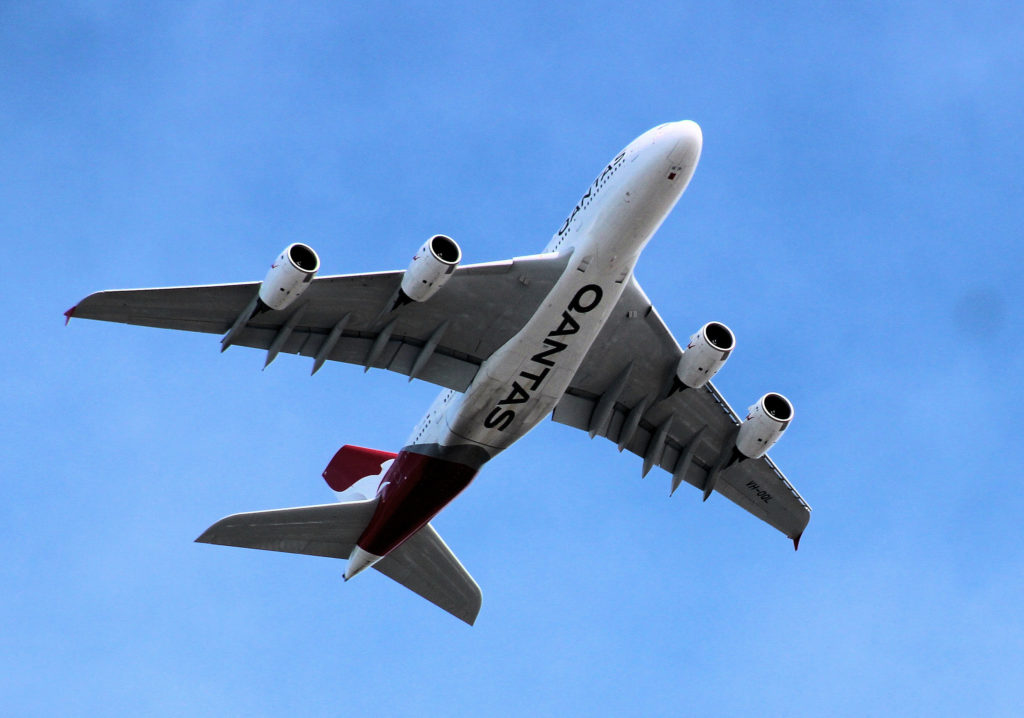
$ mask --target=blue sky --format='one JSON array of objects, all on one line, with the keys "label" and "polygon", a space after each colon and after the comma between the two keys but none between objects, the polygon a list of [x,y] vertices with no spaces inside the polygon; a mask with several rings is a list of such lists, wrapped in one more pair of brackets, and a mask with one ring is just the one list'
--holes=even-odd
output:
[{"label": "blue sky", "polygon": [[[0,357],[3,399],[0,594],[0,704],[9,715],[752,715],[1017,715],[1024,698],[1024,582],[1018,430],[1022,383],[1022,306],[1024,10],[1001,3],[683,3],[485,6],[436,4],[122,3],[0,4],[0,224],[4,235],[7,350]],[[724,500],[684,488],[670,500],[663,471],[640,480],[640,460],[548,421],[495,461],[434,523],[484,589],[484,610],[471,629],[372,571],[345,585],[340,561],[192,544],[207,525],[228,513],[330,501],[319,473],[341,443],[397,449],[436,390],[396,375],[331,365],[310,379],[308,361],[284,356],[262,373],[263,354],[238,348],[219,355],[216,337],[78,321],[64,329],[62,311],[96,289],[253,280],[288,242],[313,244],[328,274],[400,268],[429,233],[450,233],[471,262],[539,252],[604,162],[647,127],[686,117],[702,124],[705,150],[690,189],[640,260],[636,275],[678,338],[713,318],[733,327],[739,348],[716,383],[737,408],[774,389],[793,399],[797,420],[772,455],[815,509],[800,548]]]}]

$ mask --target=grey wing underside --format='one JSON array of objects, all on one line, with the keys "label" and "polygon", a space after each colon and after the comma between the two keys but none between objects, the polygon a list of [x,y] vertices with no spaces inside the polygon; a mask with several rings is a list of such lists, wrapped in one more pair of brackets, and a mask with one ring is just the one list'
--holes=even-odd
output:
[{"label": "grey wing underside", "polygon": [[811,509],[768,456],[756,460],[748,459],[719,471],[730,456],[740,419],[710,382],[705,388],[673,391],[673,376],[682,350],[635,279],[631,281],[553,414],[553,420],[606,437],[644,459],[643,474],[657,465],[672,474],[672,491],[684,481],[705,492],[705,497],[715,490],[797,542],[809,520]]},{"label": "grey wing underside", "polygon": [[[232,335],[231,344],[268,350],[268,363],[279,352],[386,369],[460,391],[468,387],[481,363],[524,325],[563,271],[568,257],[549,254],[460,267],[442,289],[427,302],[406,304],[391,312],[403,271],[318,277],[291,308],[257,314]],[[227,334],[258,292],[259,282],[232,284],[107,291],[91,294],[68,312],[68,316],[187,331]]]}]

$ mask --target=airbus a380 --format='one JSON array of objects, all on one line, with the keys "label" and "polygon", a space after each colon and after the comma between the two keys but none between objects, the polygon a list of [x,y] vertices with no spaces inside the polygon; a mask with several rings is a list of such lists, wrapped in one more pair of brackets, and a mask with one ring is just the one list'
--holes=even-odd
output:
[{"label": "airbus a380", "polygon": [[344,445],[323,472],[339,503],[238,514],[217,521],[197,541],[347,559],[346,581],[371,566],[472,625],[482,604],[480,588],[428,522],[472,481],[483,465],[551,414],[554,420],[606,437],[643,458],[643,475],[656,465],[670,472],[672,493],[685,481],[702,491],[705,501],[715,490],[793,539],[795,548],[809,520],[810,508],[766,454],[793,419],[793,405],[777,392],[760,396],[741,421],[709,381],[736,347],[734,335],[723,323],[709,321],[692,334],[685,350],[677,343],[632,275],[641,252],[682,195],[698,164],[703,134],[692,120],[659,125],[632,141],[602,169],[541,254],[498,262],[460,266],[462,251],[453,239],[437,234],[418,248],[407,270],[315,278],[321,262],[309,245],[291,244],[275,259],[263,282],[98,292],[67,311],[67,316],[222,334],[221,351],[234,344],[265,349],[267,365],[281,352],[310,356],[315,374],[328,360],[385,368],[444,387],[398,454]]}]

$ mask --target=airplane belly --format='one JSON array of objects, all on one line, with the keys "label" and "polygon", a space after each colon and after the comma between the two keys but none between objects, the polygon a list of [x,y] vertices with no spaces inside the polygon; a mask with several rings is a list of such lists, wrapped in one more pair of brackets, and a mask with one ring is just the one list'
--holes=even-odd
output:
[{"label": "airplane belly", "polygon": [[[573,376],[573,370],[557,369],[544,376],[525,367],[507,376],[490,376],[483,380],[446,419],[447,437],[441,441],[447,445],[466,442],[482,445],[495,453],[506,448],[530,431],[554,408]],[[543,390],[537,383],[544,384]]]},{"label": "airplane belly", "polygon": [[[445,412],[443,426],[439,426],[442,445],[475,444],[493,452],[505,449],[537,425],[558,403],[618,300],[642,250],[678,200],[696,164],[700,144],[691,128],[667,125],[639,138],[615,158],[587,191],[549,245],[551,251],[561,247],[572,252],[568,267],[533,317],[516,335],[484,362],[466,393]],[[666,146],[665,140],[674,128],[681,135]]]},{"label": "airplane belly", "polygon": [[503,450],[530,431],[552,410],[564,393],[622,292],[625,283],[616,281],[623,271],[604,276],[594,267],[581,269],[573,262],[551,292],[542,307],[523,329],[484,363],[474,381],[458,403],[450,407],[445,416],[448,435],[442,444],[475,443],[494,451]]}]

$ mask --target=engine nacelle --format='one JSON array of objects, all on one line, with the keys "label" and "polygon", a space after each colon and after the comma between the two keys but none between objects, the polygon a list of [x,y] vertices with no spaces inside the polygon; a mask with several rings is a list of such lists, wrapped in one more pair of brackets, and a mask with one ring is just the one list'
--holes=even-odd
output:
[{"label": "engine nacelle", "polygon": [[285,248],[271,266],[259,290],[259,299],[262,305],[273,310],[282,310],[292,304],[310,285],[320,266],[319,258],[312,248],[302,243],[294,243]]},{"label": "engine nacelle", "polygon": [[724,365],[735,346],[735,339],[731,330],[720,322],[709,322],[690,337],[690,341],[677,366],[676,373],[679,382],[690,388],[699,388],[705,385]]},{"label": "engine nacelle", "polygon": [[736,441],[736,447],[740,453],[749,458],[760,458],[776,443],[790,423],[793,416],[793,406],[783,395],[775,393],[767,393],[748,409],[748,415],[741,425]]},{"label": "engine nacelle", "polygon": [[421,302],[428,300],[446,283],[460,262],[462,255],[458,244],[452,239],[444,235],[435,235],[425,242],[415,254],[401,281],[401,294],[410,301]]}]

